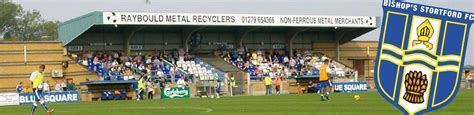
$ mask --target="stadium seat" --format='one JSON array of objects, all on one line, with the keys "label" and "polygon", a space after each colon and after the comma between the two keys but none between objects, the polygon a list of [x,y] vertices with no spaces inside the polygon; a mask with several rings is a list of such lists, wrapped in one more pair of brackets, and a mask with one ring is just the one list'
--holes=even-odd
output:
[{"label": "stadium seat", "polygon": [[115,80],[124,80],[124,78],[120,75],[116,75],[115,78]]},{"label": "stadium seat", "polygon": [[257,79],[257,75],[256,72],[250,72],[250,78],[253,79]]},{"label": "stadium seat", "polygon": [[97,64],[95,64],[93,69],[94,71],[98,71],[99,69],[102,65],[99,63]]},{"label": "stadium seat", "polygon": [[319,75],[319,70],[318,69],[314,69],[312,72],[312,75]]},{"label": "stadium seat", "polygon": [[103,66],[100,65],[97,70],[97,73],[101,76],[105,75],[106,74],[104,70]]},{"label": "stadium seat", "polygon": [[120,93],[120,98],[123,99],[127,99],[128,97],[125,90],[121,90]]},{"label": "stadium seat", "polygon": [[112,100],[114,98],[113,95],[112,91],[103,91],[101,94],[101,100]]},{"label": "stadium seat", "polygon": [[103,76],[103,80],[111,80],[109,76],[107,75],[103,75],[102,78]]},{"label": "stadium seat", "polygon": [[104,91],[100,93],[101,95],[100,94],[101,100],[106,100],[106,97],[109,95],[105,92],[107,91]]}]

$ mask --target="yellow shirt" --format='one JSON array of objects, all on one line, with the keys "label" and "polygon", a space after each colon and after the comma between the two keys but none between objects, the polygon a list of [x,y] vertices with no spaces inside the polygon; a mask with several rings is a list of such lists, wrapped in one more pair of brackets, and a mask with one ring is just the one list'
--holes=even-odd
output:
[{"label": "yellow shirt", "polygon": [[319,81],[325,81],[329,80],[329,77],[327,71],[327,66],[328,65],[325,64],[321,65],[320,71],[319,74],[320,74]]},{"label": "yellow shirt", "polygon": [[271,85],[271,81],[270,77],[265,77],[264,82],[265,80],[265,85]]},{"label": "yellow shirt", "polygon": [[141,78],[138,82],[138,88],[141,89],[145,89],[145,84],[143,82],[143,78]]},{"label": "yellow shirt", "polygon": [[43,84],[44,76],[44,74],[39,72],[40,71],[35,71],[35,73],[34,71],[30,77],[30,79],[33,83],[33,88],[38,88],[38,86]]}]

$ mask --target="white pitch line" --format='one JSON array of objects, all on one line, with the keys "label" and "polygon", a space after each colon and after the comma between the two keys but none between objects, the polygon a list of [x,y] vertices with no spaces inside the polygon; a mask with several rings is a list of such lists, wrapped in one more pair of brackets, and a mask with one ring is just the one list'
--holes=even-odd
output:
[{"label": "white pitch line", "polygon": [[[192,109],[199,110],[203,110],[204,113],[212,112],[214,110],[209,108],[195,107],[128,107],[131,109]],[[129,108],[124,108],[127,109]]]}]

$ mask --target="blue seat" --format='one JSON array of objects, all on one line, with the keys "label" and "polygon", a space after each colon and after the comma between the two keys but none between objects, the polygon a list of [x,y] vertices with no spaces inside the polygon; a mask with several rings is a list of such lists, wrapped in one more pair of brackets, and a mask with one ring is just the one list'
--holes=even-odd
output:
[{"label": "blue seat", "polygon": [[108,99],[112,99],[110,100],[114,99],[114,95],[113,91],[108,91],[108,97],[107,95]]},{"label": "blue seat", "polygon": [[312,75],[319,75],[319,70],[318,69],[314,69],[312,72]]},{"label": "blue seat", "polygon": [[176,73],[174,77],[176,77],[174,79],[176,83],[177,81],[178,80],[181,78],[185,78],[184,77],[181,73],[177,73],[177,75]]},{"label": "blue seat", "polygon": [[111,78],[106,75],[102,76],[103,78],[103,80],[111,80],[109,79]]},{"label": "blue seat", "polygon": [[112,92],[110,91],[103,91],[101,94],[101,99],[104,100],[112,100],[113,98]]},{"label": "blue seat", "polygon": [[97,73],[102,76],[103,75],[105,75],[105,72],[103,66],[99,66],[97,69]]},{"label": "blue seat", "polygon": [[95,64],[93,68],[96,72],[97,72],[99,68],[101,65],[99,64]]},{"label": "blue seat", "polygon": [[116,75],[114,76],[115,80],[124,80],[124,78],[120,75]]},{"label": "blue seat", "polygon": [[250,78],[253,79],[257,79],[257,75],[256,72],[251,72],[250,74]]},{"label": "blue seat", "polygon": [[93,62],[91,58],[88,58],[87,61],[88,65],[88,69],[91,70],[93,70],[94,64],[93,66]]},{"label": "blue seat", "polygon": [[121,90],[120,93],[120,98],[123,99],[127,99],[128,98],[127,94],[125,90]]},{"label": "blue seat", "polygon": [[89,70],[93,70],[94,68],[93,63],[88,63],[88,68]]},{"label": "blue seat", "polygon": [[101,100],[106,100],[106,97],[107,95],[105,91],[100,93],[101,95],[100,94]]}]

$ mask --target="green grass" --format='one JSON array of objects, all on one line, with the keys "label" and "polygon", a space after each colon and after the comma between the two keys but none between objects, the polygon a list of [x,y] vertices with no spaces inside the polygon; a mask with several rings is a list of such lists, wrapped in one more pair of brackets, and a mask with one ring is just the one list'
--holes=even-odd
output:
[{"label": "green grass", "polygon": [[[323,102],[319,101],[319,95],[315,94],[311,94],[299,95],[295,94],[287,95],[261,96],[249,96],[223,97],[219,99],[203,99],[199,98],[187,99],[149,100],[146,100],[138,102],[133,100],[119,101],[86,102],[72,103],[49,103],[48,106],[55,109],[54,115],[158,115],[156,114],[164,115],[177,114],[175,115],[190,114],[206,114],[225,115],[233,114],[246,115],[294,115],[305,114],[312,115],[316,114],[323,115],[331,114],[358,115],[356,114],[365,115],[371,114],[378,115],[398,115],[402,113],[388,103],[376,92],[367,92],[365,93],[336,93],[331,95],[331,100]],[[446,107],[428,114],[430,115],[450,115],[454,114],[458,115],[474,115],[474,90],[461,90],[458,94],[457,98],[450,105]],[[24,115],[29,113],[32,105],[20,105],[18,106],[4,106],[0,107],[0,115]],[[353,95],[357,94],[361,96],[361,100],[358,104],[353,101]],[[41,115],[45,113],[42,108],[38,108],[36,114]]]}]

